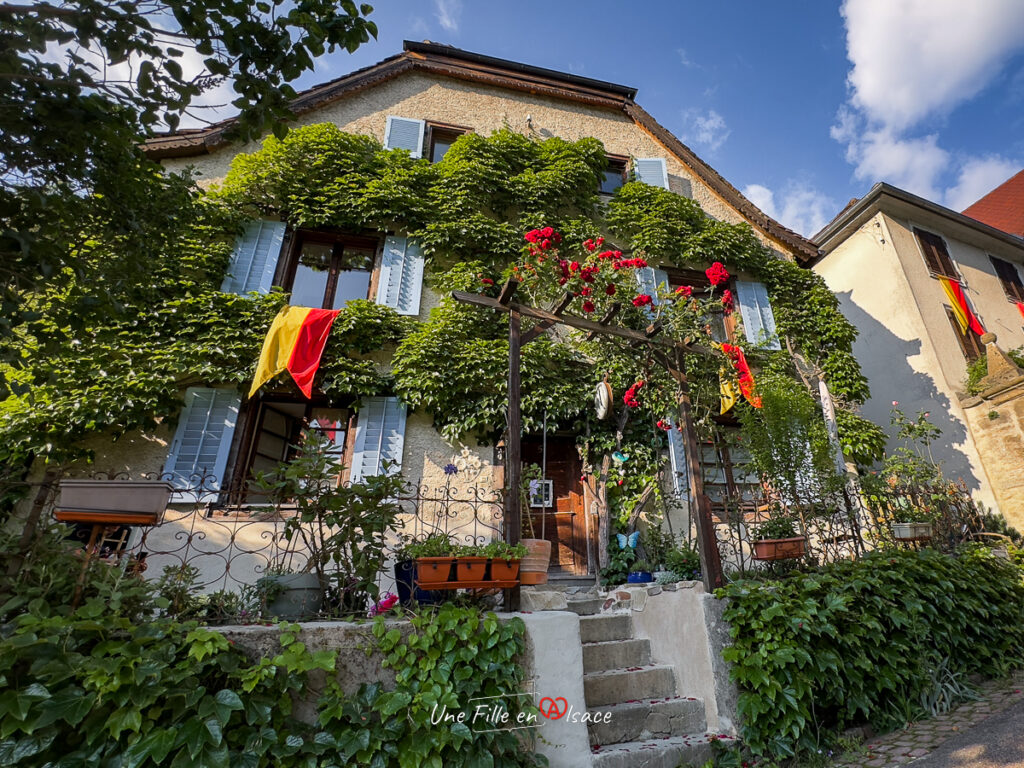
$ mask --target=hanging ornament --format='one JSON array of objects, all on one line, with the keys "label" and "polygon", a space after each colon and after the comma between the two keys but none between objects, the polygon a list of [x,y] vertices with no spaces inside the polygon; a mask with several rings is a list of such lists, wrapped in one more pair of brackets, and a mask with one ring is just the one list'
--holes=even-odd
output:
[{"label": "hanging ornament", "polygon": [[606,420],[611,413],[611,406],[613,394],[611,386],[606,380],[598,384],[595,390],[594,397],[594,404],[596,415],[599,420]]}]

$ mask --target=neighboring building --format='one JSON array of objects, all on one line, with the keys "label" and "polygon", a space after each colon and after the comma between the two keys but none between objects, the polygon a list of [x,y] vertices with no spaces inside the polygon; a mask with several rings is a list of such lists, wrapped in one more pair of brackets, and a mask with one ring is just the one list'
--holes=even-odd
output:
[{"label": "neighboring building", "polygon": [[[635,103],[633,88],[479,55],[437,44],[406,42],[402,53],[296,96],[297,125],[331,122],[346,132],[372,135],[384,144],[436,162],[459,135],[470,130],[487,135],[504,127],[543,138],[553,136],[571,140],[594,136],[602,141],[612,163],[601,190],[611,194],[631,173],[639,180],[693,198],[708,215],[731,223],[749,222],[759,239],[781,258],[806,263],[817,254],[811,243],[764,214]],[[396,463],[411,485],[445,486],[444,467],[461,454],[476,486],[499,489],[501,482],[494,449],[469,441],[465,447],[448,445],[433,427],[429,414],[410,412],[394,397],[369,398],[355,414],[343,403],[276,398],[270,392],[245,403],[235,389],[193,387],[185,395],[185,407],[176,429],[97,447],[97,465],[174,474],[184,478],[205,468],[227,488],[235,487],[252,471],[279,461],[305,420],[334,438],[354,478],[379,472],[384,459]],[[239,243],[223,291],[269,290],[272,284],[292,293],[292,304],[341,307],[349,298],[368,298],[425,321],[439,298],[423,287],[423,260],[414,242],[396,234],[364,233],[358,237],[290,230],[281,221],[254,222]],[[555,524],[546,526],[546,536],[555,542],[553,564],[565,574],[595,574],[598,546],[591,494],[582,479],[582,464],[570,435],[549,435],[545,450]],[[228,122],[150,139],[144,149],[174,171],[193,166],[204,185],[223,179],[236,154],[258,150],[259,144],[232,145],[223,138]],[[764,286],[741,277],[734,286],[746,325],[775,332]],[[540,435],[526,435],[523,448],[524,460],[540,462],[544,447]],[[648,279],[685,280],[698,287],[697,275],[647,272]],[[307,265],[318,259],[331,269],[315,270]],[[688,529],[686,517],[676,520],[676,531]],[[740,333],[732,318],[724,334]],[[673,451],[673,467],[683,467],[684,461]],[[712,478],[708,494],[717,492]]]},{"label": "neighboring building", "polygon": [[[893,400],[911,417],[923,409],[944,434],[931,449],[948,477],[964,479],[979,501],[998,509],[1017,525],[1024,525],[1024,434],[990,435],[1000,424],[997,410],[981,409],[964,396],[968,365],[987,352],[981,336],[970,329],[962,333],[940,279],[947,277],[961,286],[968,303],[986,331],[995,334],[1004,351],[1024,344],[1024,238],[880,182],[863,198],[853,202],[813,239],[821,251],[813,266],[839,298],[845,315],[861,331],[853,349],[871,386],[872,397],[863,407],[864,416],[880,424],[887,424]],[[1003,190],[1024,189],[1024,175],[1019,175],[971,208],[979,218],[990,214],[999,207],[982,205]],[[1020,228],[1022,210],[1019,206],[1015,217],[1000,214],[999,223]]]},{"label": "neighboring building", "polygon": [[1017,236],[1024,238],[1024,169],[963,211],[963,214],[996,228]]}]

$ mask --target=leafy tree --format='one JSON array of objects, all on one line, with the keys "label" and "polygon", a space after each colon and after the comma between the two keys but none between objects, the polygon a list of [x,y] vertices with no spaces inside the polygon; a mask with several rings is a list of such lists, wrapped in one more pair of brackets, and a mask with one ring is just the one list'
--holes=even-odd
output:
[{"label": "leafy tree", "polygon": [[[195,102],[215,88],[229,83],[235,95],[230,105],[239,111],[225,133],[229,139],[255,139],[269,127],[282,136],[290,116],[291,82],[313,68],[314,57],[341,47],[351,52],[377,32],[367,17],[373,8],[346,0],[265,1],[251,4],[226,0],[76,0],[67,2],[0,3],[0,193],[0,331],[26,333],[53,347],[66,343],[100,311],[117,312],[122,304],[117,290],[138,280],[140,273],[162,257],[163,233],[172,233],[195,193],[189,179],[165,175],[140,152],[139,141],[163,128],[175,129],[186,114],[198,118]],[[42,327],[32,292],[74,290],[75,281],[92,286],[66,318],[68,325]],[[21,358],[14,347],[0,342],[0,363],[18,364]],[[116,258],[94,259],[96,242],[115,245]]]}]

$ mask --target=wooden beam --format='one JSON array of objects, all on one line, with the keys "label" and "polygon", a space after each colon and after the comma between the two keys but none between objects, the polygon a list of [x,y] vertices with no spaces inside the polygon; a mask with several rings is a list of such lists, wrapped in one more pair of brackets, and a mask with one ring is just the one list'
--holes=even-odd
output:
[{"label": "wooden beam", "polygon": [[507,306],[513,297],[518,287],[519,282],[510,277],[502,287],[497,302],[503,306]]},{"label": "wooden beam", "polygon": [[[610,322],[620,310],[622,306],[619,302],[615,302],[607,309],[605,313],[598,322],[602,326],[607,326]],[[598,335],[597,332],[590,332],[587,336],[588,341],[593,340]]]},{"label": "wooden beam", "polygon": [[[527,344],[540,336],[556,324],[551,321],[540,321],[531,328],[522,334],[522,345]],[[554,315],[561,316],[564,311],[575,297],[570,293],[566,292],[557,305],[551,310]]]},{"label": "wooden beam", "polygon": [[[510,313],[509,345],[508,406],[507,422],[508,434],[506,441],[506,490],[504,510],[505,541],[513,545],[519,543],[521,535],[521,525],[520,492],[522,465],[521,460],[521,409],[520,372],[521,350],[521,314],[513,309]],[[519,587],[505,591],[505,606],[508,611],[519,611],[520,595]]]},{"label": "wooden beam", "polygon": [[519,313],[523,316],[551,322],[555,325],[559,323],[585,331],[615,336],[642,343],[648,343],[689,352],[712,355],[721,355],[710,348],[695,344],[686,344],[665,338],[648,338],[643,332],[612,325],[602,325],[598,322],[572,315],[556,315],[551,312],[510,301],[507,305],[501,304],[499,300],[477,294],[454,290],[451,295],[457,301],[496,310]]}]

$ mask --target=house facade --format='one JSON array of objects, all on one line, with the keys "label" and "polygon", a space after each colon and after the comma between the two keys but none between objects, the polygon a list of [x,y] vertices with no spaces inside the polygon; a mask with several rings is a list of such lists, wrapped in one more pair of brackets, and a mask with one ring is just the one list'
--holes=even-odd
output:
[{"label": "house facade", "polygon": [[[384,145],[436,163],[459,136],[471,131],[485,136],[504,128],[535,138],[600,139],[607,153],[610,166],[599,191],[609,195],[630,178],[694,199],[707,215],[724,222],[750,224],[757,238],[779,258],[806,264],[816,253],[811,243],[764,214],[635,103],[636,89],[483,56],[436,44],[406,42],[403,53],[300,94],[295,100],[296,126],[329,123],[348,133],[372,136]],[[167,473],[184,489],[205,476],[209,493],[222,497],[242,490],[251,474],[283,460],[302,429],[314,428],[334,443],[353,480],[390,469],[420,488],[501,489],[504,479],[500,452],[469,437],[455,445],[443,439],[428,414],[410,410],[395,396],[368,397],[357,403],[333,402],[316,396],[311,400],[267,392],[248,400],[235,387],[193,386],[182,392],[183,410],[175,426],[125,437],[113,445],[99,436],[92,443],[97,466],[136,473]],[[237,244],[221,290],[236,293],[283,288],[293,305],[338,308],[353,298],[365,298],[422,322],[439,305],[440,297],[424,284],[424,258],[415,241],[398,232],[350,232],[293,230],[283,222],[269,218],[250,222]],[[580,576],[596,573],[599,547],[594,499],[573,434],[524,434],[523,463],[543,464],[550,485],[537,501],[537,518],[553,545],[553,573]],[[223,181],[235,156],[260,149],[257,144],[235,145],[224,138],[227,123],[150,139],[144,150],[171,170],[192,169],[204,187]],[[771,307],[764,285],[740,274],[734,284],[739,311],[720,328],[723,338],[743,341],[748,335],[778,350]],[[695,276],[668,265],[654,264],[637,273],[642,287],[694,283]],[[668,480],[684,497],[686,482],[681,439],[672,432]],[[706,478],[709,495],[736,493],[742,471],[712,470]],[[689,528],[688,508],[676,505],[670,523],[678,533]],[[471,520],[480,513],[467,506],[461,515]]]},{"label": "house facade", "polygon": [[871,385],[872,397],[864,405],[865,416],[880,424],[887,423],[893,402],[912,418],[918,411],[929,412],[931,421],[942,429],[942,437],[930,447],[949,479],[962,478],[979,501],[1003,513],[1014,525],[1024,524],[1024,443],[1016,432],[993,440],[989,433],[1000,425],[998,409],[978,409],[967,393],[968,367],[986,356],[986,344],[993,341],[971,327],[963,329],[942,280],[959,285],[982,330],[995,335],[999,347],[1008,351],[1024,345],[1024,239],[884,183],[879,183],[863,198],[852,203],[813,239],[822,251],[813,267],[839,297],[844,314],[861,331],[853,349]]}]

